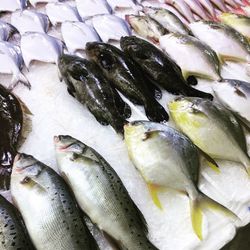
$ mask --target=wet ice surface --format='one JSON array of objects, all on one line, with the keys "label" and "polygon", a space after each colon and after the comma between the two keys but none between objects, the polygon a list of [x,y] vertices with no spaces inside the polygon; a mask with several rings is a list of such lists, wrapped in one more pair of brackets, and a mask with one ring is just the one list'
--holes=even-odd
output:
[{"label": "wet ice surface", "polygon": [[[208,211],[204,212],[203,231],[204,237],[203,241],[198,240],[192,229],[190,215],[188,198],[181,194],[170,190],[159,195],[165,209],[160,210],[153,204],[146,186],[141,177],[128,158],[126,147],[122,138],[109,126],[105,127],[99,124],[88,110],[68,94],[65,83],[59,81],[56,65],[50,64],[35,63],[31,67],[27,76],[33,86],[30,91],[21,85],[16,88],[15,92],[29,108],[33,114],[32,119],[32,131],[19,151],[31,154],[44,163],[57,170],[53,141],[53,135],[68,134],[84,142],[95,149],[104,156],[121,178],[131,196],[144,215],[148,224],[150,240],[161,250],[174,249],[178,250],[189,249],[199,249],[213,250],[218,249],[233,237],[235,232],[235,227],[231,220],[218,212]],[[230,162],[219,162],[221,173],[216,173],[205,165],[202,165],[200,187],[202,191],[222,204],[231,209],[241,218],[243,222],[236,222],[238,226],[247,224],[250,220],[250,213],[248,209],[250,205],[250,183],[242,165]],[[134,106],[130,103],[133,110],[133,115],[130,119],[147,119],[140,106]],[[200,81],[199,89],[210,90],[211,82]],[[174,97],[164,92],[161,102],[166,108],[166,103]],[[102,250],[113,249],[106,245],[105,241],[101,241]],[[169,125],[174,126],[170,120]]]}]

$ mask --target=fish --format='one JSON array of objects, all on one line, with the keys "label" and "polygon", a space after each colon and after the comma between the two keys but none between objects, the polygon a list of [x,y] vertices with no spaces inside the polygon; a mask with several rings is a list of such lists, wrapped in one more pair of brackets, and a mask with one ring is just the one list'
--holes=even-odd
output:
[{"label": "fish", "polygon": [[212,18],[214,19],[218,18],[216,16],[216,14],[215,10],[211,2],[209,1],[211,0],[200,0],[200,4],[204,7],[202,8],[205,8]]},{"label": "fish", "polygon": [[11,18],[11,24],[17,28],[21,35],[27,32],[38,32],[45,33],[48,31],[50,23],[49,22],[48,16],[42,13],[37,12],[33,10],[24,10],[22,11],[17,11],[12,13]]},{"label": "fish", "polygon": [[146,75],[154,82],[169,92],[173,94],[180,94],[190,96],[196,96],[213,99],[212,95],[195,89],[188,85],[182,75],[180,67],[169,57],[157,48],[152,44],[142,39],[138,38],[134,36],[124,37],[120,40],[120,45],[123,51],[134,60],[144,73]]},{"label": "fish", "polygon": [[29,0],[29,3],[34,7],[38,6],[37,5],[37,4],[44,3],[55,3],[65,1],[63,0]]},{"label": "fish", "polygon": [[186,18],[189,22],[194,22],[195,20],[194,16],[188,4],[183,0],[165,0],[165,3],[172,5]]},{"label": "fish", "polygon": [[24,104],[13,94],[7,89],[4,86],[0,85],[0,139],[1,137],[0,146],[0,176],[1,174],[0,181],[0,190],[8,190],[10,182],[10,176],[14,159],[17,152],[18,145],[20,141],[22,134],[24,118],[25,113],[28,114],[28,112],[25,112]]},{"label": "fish", "polygon": [[208,17],[200,2],[197,0],[185,0],[185,2],[190,8],[193,12],[194,13],[204,20],[208,20]]},{"label": "fish", "polygon": [[144,106],[147,117],[151,120],[159,122],[163,122],[168,120],[168,115],[164,108],[155,100],[154,95],[151,90],[151,82],[147,81],[141,72],[130,58],[125,55],[121,50],[112,45],[98,42],[94,42],[86,44],[86,53],[89,59],[93,60],[102,70],[104,74],[113,86],[121,92],[121,93],[135,104],[142,105]]},{"label": "fish", "polygon": [[93,27],[82,22],[72,22],[66,21],[61,24],[61,31],[63,39],[66,45],[67,49],[70,53],[74,53],[80,50],[85,50],[85,47],[87,42],[100,41],[100,38],[96,31]]},{"label": "fish", "polygon": [[49,35],[37,32],[27,32],[21,36],[21,45],[20,45],[24,61],[26,67],[29,68],[31,62],[34,61],[39,61],[49,63],[57,63],[58,59],[58,57],[62,54],[64,46],[64,45],[61,40],[57,39],[56,38]]},{"label": "fish", "polygon": [[129,156],[137,170],[138,170],[147,184],[149,191],[154,203],[159,209],[163,210],[163,206],[158,195],[160,192],[164,192],[168,189],[172,189],[180,192],[188,197],[190,202],[190,210],[193,229],[199,239],[203,239],[202,225],[203,217],[203,209],[208,208],[212,209],[216,207],[221,211],[230,216],[231,213],[225,208],[214,201],[207,197],[198,190],[198,182],[200,166],[198,150],[188,137],[174,129],[168,126],[162,124],[146,121],[135,121],[125,125],[125,141],[128,151]]},{"label": "fish", "polygon": [[100,68],[93,62],[81,58],[64,54],[60,56],[58,65],[60,73],[68,88],[68,92],[82,104],[86,104],[87,108],[93,115],[100,124],[105,125],[110,125],[114,128],[116,132],[122,134],[123,132],[123,126],[127,121],[125,120],[131,116],[131,110],[129,106],[124,102],[115,89],[111,87],[110,83],[108,81],[101,72]]},{"label": "fish", "polygon": [[[83,0],[85,1],[79,0],[74,1],[76,2],[77,9],[82,19],[85,20],[93,16],[104,14],[111,14],[112,12],[112,10],[106,0]],[[88,6],[87,8],[85,7]]]},{"label": "fish", "polygon": [[116,241],[121,249],[126,249],[147,250],[145,249],[158,250],[147,238],[148,231],[146,222],[144,217],[129,195],[129,194],[118,175],[105,159],[97,152],[92,148],[78,140],[69,136],[55,136],[54,140],[57,160],[60,173],[71,188],[80,207],[98,227]]},{"label": "fish", "polygon": [[217,54],[221,62],[229,61],[244,62],[249,62],[250,46],[246,38],[234,29],[229,26],[224,24],[207,21],[199,21],[191,24],[189,26],[193,34],[199,39],[205,43],[213,49]]},{"label": "fish", "polygon": [[191,36],[178,34],[172,34],[166,35],[160,38],[160,47],[181,67],[183,76],[186,80],[190,76],[194,76],[203,78],[211,80],[221,80],[220,69],[220,62],[218,58],[216,53],[207,45],[196,38]]},{"label": "fish", "polygon": [[225,0],[225,3],[232,7],[233,8],[237,8],[238,6],[237,2],[236,2],[233,0]]},{"label": "fish", "polygon": [[222,246],[221,250],[242,250],[246,249],[247,250],[249,246],[249,244],[250,224],[247,224],[247,225],[238,229],[236,234],[234,238],[228,243],[223,247]]},{"label": "fish", "polygon": [[78,21],[82,21],[82,20],[77,10],[77,8],[66,3],[62,3],[58,2],[59,3],[48,3],[45,8],[50,21],[53,25],[58,25],[56,24],[62,23],[66,21],[70,21],[74,22]]},{"label": "fish", "polygon": [[23,10],[26,6],[27,8],[27,0],[1,0],[0,3],[0,12],[12,12],[18,10]]},{"label": "fish", "polygon": [[0,41],[8,41],[14,34],[18,33],[17,29],[12,25],[8,23],[1,20],[0,21]]},{"label": "fish", "polygon": [[11,44],[11,43],[4,41],[0,41],[0,73],[3,74],[7,74],[12,75],[12,78],[10,84],[10,88],[12,89],[20,82],[29,88],[31,87],[31,86],[28,80],[25,75],[21,73],[24,64],[22,54],[19,46]]},{"label": "fish", "polygon": [[230,110],[236,115],[242,119],[245,123],[250,125],[250,108],[249,110],[250,104],[250,84],[247,82],[231,79],[224,79],[224,80],[213,85],[213,90],[220,103]]},{"label": "fish", "polygon": [[229,13],[222,13],[219,17],[220,20],[224,23],[228,25],[233,28],[239,32],[249,40],[250,38],[250,26],[249,28],[250,22],[250,17],[244,16],[244,15]]},{"label": "fish", "polygon": [[21,153],[16,156],[11,177],[11,192],[14,202],[22,216],[30,237],[36,249],[39,250],[45,249],[50,250],[58,249],[63,250],[80,250],[84,249],[97,250],[98,248],[85,223],[80,210],[76,202],[63,178],[59,175],[51,168],[47,166],[30,155]]},{"label": "fish", "polygon": [[157,43],[158,42],[160,37],[170,32],[159,23],[147,15],[143,16],[135,15],[126,15],[125,19],[130,25],[137,34],[142,37],[150,40],[155,43]]},{"label": "fish", "polygon": [[126,36],[131,35],[131,31],[126,22],[121,18],[114,15],[105,14],[105,15],[94,16],[92,19],[92,23],[94,28],[97,32],[103,42],[118,41],[119,41],[122,36]]},{"label": "fish", "polygon": [[190,32],[188,29],[175,14],[168,10],[163,8],[159,8],[145,7],[144,9],[144,13],[145,13],[162,25],[162,26],[170,32],[183,34],[187,35],[191,33]]},{"label": "fish", "polygon": [[112,9],[112,10],[117,11],[123,10],[136,9],[137,5],[136,7],[135,1],[131,0],[107,0],[107,2]]},{"label": "fish", "polygon": [[29,237],[23,221],[19,212],[14,206],[1,195],[0,196],[0,246],[1,250],[13,250],[17,249],[34,250],[34,248]]},{"label": "fish", "polygon": [[246,139],[241,125],[233,113],[218,103],[213,103],[212,101],[199,98],[184,97],[180,97],[168,103],[169,110],[172,118],[180,130],[190,138],[193,142],[196,145],[203,151],[211,157],[217,159],[232,161],[241,163],[245,168],[248,174],[250,174],[250,160],[247,151]]},{"label": "fish", "polygon": [[224,2],[225,1],[217,0],[210,0],[219,10],[223,12],[227,12],[227,8]]}]

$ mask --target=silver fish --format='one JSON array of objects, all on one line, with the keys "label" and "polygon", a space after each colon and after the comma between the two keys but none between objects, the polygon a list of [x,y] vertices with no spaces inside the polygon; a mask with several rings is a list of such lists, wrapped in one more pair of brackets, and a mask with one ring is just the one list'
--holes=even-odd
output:
[{"label": "silver fish", "polygon": [[23,65],[23,60],[21,51],[19,47],[8,42],[2,41],[0,41],[0,73],[5,74],[12,74],[11,87],[12,88],[16,86],[19,81],[28,87],[30,87],[29,81],[28,80],[21,72]]},{"label": "silver fish", "polygon": [[0,12],[10,12],[18,10],[23,10],[27,5],[27,0],[1,0],[0,3]]},{"label": "silver fish", "polygon": [[108,42],[113,40],[115,41],[119,41],[121,37],[131,35],[131,31],[126,22],[121,18],[114,15],[113,15],[105,14],[107,15],[102,15],[96,16],[92,18],[92,22],[95,29],[103,42]]},{"label": "silver fish", "polygon": [[55,143],[56,153],[59,170],[66,181],[73,191],[79,205],[82,209],[99,228],[107,233],[117,242],[121,249],[129,249],[144,250],[149,249],[154,250],[158,249],[147,239],[147,226],[143,216],[130,197],[127,191],[119,177],[109,164],[93,149],[85,144],[69,136],[60,136],[54,138]]},{"label": "silver fish", "polygon": [[184,78],[186,79],[190,76],[194,75],[195,76],[213,80],[221,80],[220,71],[220,65],[219,60],[215,52],[209,47],[196,38],[190,36],[178,34],[168,34],[160,38],[160,44],[161,48],[175,60],[177,64],[181,67]]},{"label": "silver fish", "polygon": [[12,25],[8,23],[1,20],[0,21],[0,41],[8,41],[11,37],[13,35],[16,33],[18,33],[17,29]]},{"label": "silver fish", "polygon": [[26,10],[22,11],[17,11],[12,13],[11,18],[11,22],[18,30],[22,35],[26,32],[38,32],[45,33],[48,31],[49,27],[49,20],[47,16],[47,15],[37,12],[33,10]]},{"label": "silver fish", "polygon": [[50,20],[50,22],[54,25],[59,24],[57,23],[62,23],[66,21],[81,21],[81,18],[77,10],[77,8],[66,3],[48,3],[45,8],[46,10],[46,12]]},{"label": "silver fish", "polygon": [[84,50],[87,42],[98,41],[100,41],[100,38],[94,28],[82,22],[63,22],[61,26],[61,31],[63,39],[69,52],[73,53],[77,51],[78,50]]},{"label": "silver fish", "polygon": [[200,22],[191,23],[189,27],[194,35],[209,46],[215,51],[222,62],[227,60],[234,61],[246,62],[250,62],[250,46],[246,38],[238,32],[229,26],[219,23],[212,22],[206,21],[198,21]]},{"label": "silver fish", "polygon": [[170,32],[178,33],[186,35],[188,35],[190,32],[187,28],[181,21],[177,16],[170,11],[164,8],[155,8],[145,7],[144,9],[144,13],[145,13],[155,20],[159,23]]},{"label": "silver fish", "polygon": [[63,179],[52,169],[40,162],[30,155],[22,154],[18,154],[15,159],[11,179],[11,191],[13,199],[19,210],[23,218],[29,234],[36,249],[39,250],[53,250],[57,249],[64,250],[98,249],[84,222],[79,209],[69,189]]},{"label": "silver fish", "polygon": [[62,53],[64,45],[63,44],[60,40],[46,34],[35,32],[26,32],[21,38],[21,48],[24,61],[25,64],[28,69],[30,64],[30,62],[35,60],[50,63],[57,63],[58,58]]}]

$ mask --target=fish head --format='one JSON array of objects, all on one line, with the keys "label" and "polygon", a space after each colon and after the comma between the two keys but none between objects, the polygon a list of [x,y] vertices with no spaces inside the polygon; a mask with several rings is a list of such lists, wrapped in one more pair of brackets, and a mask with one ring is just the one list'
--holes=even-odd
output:
[{"label": "fish head", "polygon": [[67,70],[68,66],[74,61],[75,57],[67,54],[63,54],[59,56],[58,61],[58,66],[60,71],[63,76]]},{"label": "fish head", "polygon": [[42,166],[37,159],[36,160],[33,156],[22,153],[18,153],[20,154],[17,154],[14,160],[13,168],[12,173],[12,177],[10,177],[17,180],[22,184],[29,184],[31,179],[37,179],[42,170]]},{"label": "fish head", "polygon": [[100,42],[87,42],[85,47],[85,51],[88,57],[89,58],[95,61],[96,61],[96,59],[100,57],[103,52],[104,51],[106,50],[106,46],[105,45],[107,44]]}]

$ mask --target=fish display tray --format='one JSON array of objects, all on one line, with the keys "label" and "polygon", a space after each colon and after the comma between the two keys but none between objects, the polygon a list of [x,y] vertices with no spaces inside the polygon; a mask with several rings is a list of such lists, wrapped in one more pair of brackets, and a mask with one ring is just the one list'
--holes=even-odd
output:
[{"label": "fish display tray", "polygon": [[[250,182],[242,165],[234,162],[218,161],[220,168],[219,174],[207,166],[205,162],[202,162],[199,184],[200,190],[208,196],[233,211],[241,219],[234,223],[222,214],[211,211],[205,211],[203,223],[204,240],[199,240],[193,231],[190,216],[190,207],[188,198],[180,193],[171,191],[160,193],[160,198],[163,205],[162,211],[154,205],[144,181],[130,160],[123,138],[119,135],[109,126],[103,126],[98,123],[85,106],[79,104],[67,91],[66,86],[59,78],[57,65],[51,63],[33,62],[28,69],[23,70],[32,87],[29,89],[21,84],[14,88],[14,92],[27,106],[32,114],[31,119],[32,127],[19,151],[30,154],[57,171],[53,139],[54,135],[71,135],[97,150],[110,164],[121,178],[131,197],[145,217],[149,230],[149,239],[161,250],[175,249],[180,250],[215,250],[220,248],[234,237],[237,228],[250,223]],[[238,63],[229,63],[222,68],[222,77],[227,78],[233,78],[250,82],[250,78]],[[129,121],[147,119],[142,108],[132,103],[124,97],[133,111]],[[101,250],[109,250],[114,249],[101,234],[95,231]],[[197,88],[204,91],[211,92],[211,81],[199,80]],[[176,97],[164,91],[160,102],[167,110],[167,103]],[[60,26],[54,24],[47,33],[61,39]],[[7,86],[10,80],[7,76],[1,77],[1,81]],[[45,13],[45,4],[37,5],[37,10]],[[10,14],[3,14],[0,18],[10,22]],[[124,17],[126,11],[122,10],[118,15]],[[247,133],[248,148],[250,148],[250,137]],[[169,126],[176,127],[170,118]]]}]

